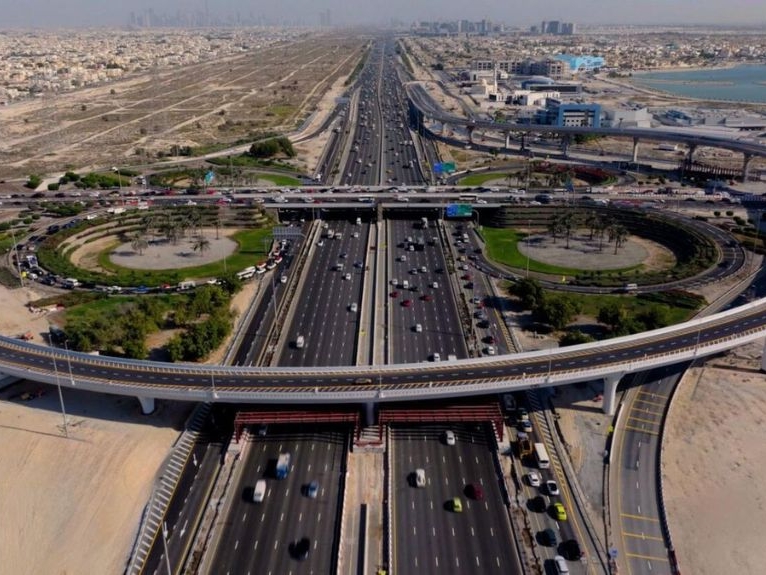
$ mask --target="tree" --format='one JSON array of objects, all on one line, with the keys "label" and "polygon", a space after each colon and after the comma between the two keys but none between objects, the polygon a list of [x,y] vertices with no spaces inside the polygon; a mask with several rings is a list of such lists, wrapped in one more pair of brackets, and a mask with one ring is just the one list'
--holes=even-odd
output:
[{"label": "tree", "polygon": [[585,221],[585,225],[589,228],[590,240],[593,240],[594,235],[599,225],[601,217],[595,212],[591,211],[586,214]]},{"label": "tree", "polygon": [[558,236],[563,230],[562,222],[559,216],[554,215],[548,223],[547,228],[553,239],[553,243],[555,244]]},{"label": "tree", "polygon": [[568,323],[579,313],[580,307],[576,301],[569,297],[561,295],[553,296],[550,295],[545,297],[542,303],[536,308],[535,313],[540,321],[549,325],[558,330],[565,328]]},{"label": "tree", "polygon": [[203,236],[197,236],[194,241],[192,246],[194,251],[199,251],[201,257],[206,250],[210,248],[210,241]]},{"label": "tree", "polygon": [[615,245],[614,253],[616,254],[618,249],[626,242],[628,235],[627,228],[620,224],[614,224],[609,227],[607,231],[610,242],[614,241]]},{"label": "tree", "polygon": [[574,212],[569,211],[561,216],[560,217],[560,222],[562,230],[565,235],[566,241],[566,249],[569,249],[570,245],[570,238],[573,230],[577,229],[577,223],[576,218]]},{"label": "tree", "polygon": [[590,335],[586,334],[579,330],[572,330],[566,332],[559,340],[559,346],[562,347],[592,342],[594,340]]},{"label": "tree", "polygon": [[132,249],[138,253],[139,255],[143,255],[144,250],[148,247],[148,243],[144,236],[141,232],[135,232],[131,241],[131,245]]},{"label": "tree", "polygon": [[599,322],[609,327],[611,331],[619,331],[620,326],[622,326],[628,317],[627,311],[623,305],[621,305],[619,301],[611,301],[600,308],[598,312],[597,319]]},{"label": "tree", "polygon": [[510,293],[520,299],[525,309],[535,310],[541,304],[545,296],[542,288],[540,284],[537,280],[530,278],[524,278],[519,280],[511,286]]}]

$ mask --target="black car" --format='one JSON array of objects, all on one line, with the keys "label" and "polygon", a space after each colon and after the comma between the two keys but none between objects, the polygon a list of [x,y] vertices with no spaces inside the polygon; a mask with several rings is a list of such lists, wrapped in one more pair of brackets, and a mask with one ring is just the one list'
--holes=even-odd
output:
[{"label": "black car", "polygon": [[311,543],[309,537],[304,537],[299,540],[293,544],[293,553],[296,559],[301,560],[306,560],[309,556]]},{"label": "black car", "polygon": [[579,560],[582,556],[582,551],[577,540],[571,539],[562,543],[561,547],[561,551],[564,557],[569,560]]},{"label": "black car", "polygon": [[538,537],[540,544],[544,546],[553,547],[557,544],[556,533],[552,528],[547,528],[539,532]]}]

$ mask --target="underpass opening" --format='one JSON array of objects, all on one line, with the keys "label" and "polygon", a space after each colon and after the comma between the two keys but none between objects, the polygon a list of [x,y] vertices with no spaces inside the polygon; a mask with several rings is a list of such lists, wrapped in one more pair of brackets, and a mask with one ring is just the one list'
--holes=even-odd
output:
[{"label": "underpass opening", "polygon": [[383,429],[388,425],[395,423],[479,423],[489,421],[492,425],[495,436],[499,443],[503,440],[504,420],[502,411],[498,403],[490,403],[461,405],[439,404],[429,407],[423,405],[416,407],[398,407],[381,409],[379,413],[379,439],[382,443],[383,435]]},{"label": "underpass opening", "polygon": [[235,440],[238,444],[245,427],[252,425],[283,424],[328,423],[349,423],[353,425],[355,439],[358,441],[361,431],[359,410],[336,410],[324,411],[320,409],[310,410],[296,410],[275,408],[271,410],[267,409],[252,411],[239,411],[234,420]]}]

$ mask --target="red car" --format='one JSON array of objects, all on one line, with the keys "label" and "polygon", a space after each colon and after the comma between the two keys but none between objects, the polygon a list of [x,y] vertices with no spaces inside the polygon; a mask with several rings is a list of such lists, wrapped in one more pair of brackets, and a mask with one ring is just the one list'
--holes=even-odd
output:
[{"label": "red car", "polygon": [[465,489],[466,496],[472,499],[477,500],[483,500],[484,496],[484,492],[482,486],[478,484],[473,483],[467,485]]},{"label": "red car", "polygon": [[399,292],[397,291],[394,291],[390,292],[390,297],[393,298],[397,298],[399,296]]},{"label": "red car", "polygon": [[408,299],[404,300],[403,300],[401,304],[404,307],[410,307],[412,302]]},{"label": "red car", "polygon": [[428,295],[429,294],[424,294],[420,299],[424,301],[428,302],[432,300],[432,296]]},{"label": "red car", "polygon": [[468,273],[461,275],[461,279],[466,280],[470,280],[472,276]]}]

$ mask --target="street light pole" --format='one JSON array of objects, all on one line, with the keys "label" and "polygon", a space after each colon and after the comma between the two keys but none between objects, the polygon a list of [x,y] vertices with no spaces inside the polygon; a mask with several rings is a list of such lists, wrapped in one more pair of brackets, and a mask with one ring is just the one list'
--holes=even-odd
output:
[{"label": "street light pole", "polygon": [[73,376],[72,368],[71,359],[68,348],[67,340],[65,338],[64,340],[64,344],[65,350],[67,354],[67,359],[70,382],[73,388],[75,386],[75,382]]},{"label": "street light pole", "polygon": [[68,433],[67,420],[64,403],[62,390],[61,388],[58,370],[55,355],[53,358],[53,363],[56,382],[62,411],[63,421],[63,426],[64,434],[68,439]]},{"label": "street light pole", "polygon": [[13,244],[13,248],[15,253],[15,257],[17,269],[19,275],[20,287],[24,287],[23,277],[20,263],[18,246],[16,240],[15,236],[15,232],[12,225],[10,229],[12,236]]},{"label": "street light pole", "polygon": [[167,527],[167,523],[163,521],[162,528],[162,536],[163,542],[166,567],[168,575],[172,575],[172,572],[169,555],[167,541],[168,531]]},{"label": "street light pole", "polygon": [[527,252],[526,255],[526,272],[525,277],[528,278],[529,276],[530,252],[530,246],[529,239],[531,235],[531,220],[528,220],[528,225],[526,241]]},{"label": "street light pole", "polygon": [[216,390],[215,383],[214,374],[212,371],[211,374],[212,394],[213,398],[218,398],[218,394]]}]

